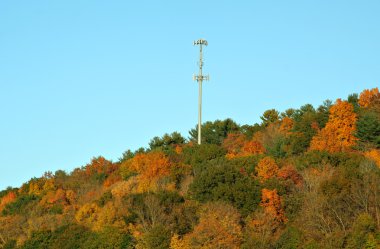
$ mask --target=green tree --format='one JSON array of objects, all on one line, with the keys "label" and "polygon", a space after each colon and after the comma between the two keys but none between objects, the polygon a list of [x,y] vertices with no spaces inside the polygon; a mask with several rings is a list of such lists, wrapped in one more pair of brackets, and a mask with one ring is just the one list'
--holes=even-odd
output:
[{"label": "green tree", "polygon": [[288,137],[284,139],[279,141],[279,143],[275,149],[277,148],[277,152],[282,152],[278,148],[286,148],[286,154],[287,156],[300,154],[306,151],[309,146],[312,137],[316,134],[318,130],[324,127],[328,119],[329,114],[329,110],[331,106],[331,101],[325,100],[323,105],[319,106],[317,110],[310,104],[307,104],[300,107],[301,108],[296,110],[292,116],[295,122],[293,126],[292,133]]},{"label": "green tree", "polygon": [[234,167],[229,162],[223,161],[210,163],[200,175],[195,177],[193,182],[190,187],[189,194],[192,198],[202,202],[215,201],[224,201],[229,203],[240,210],[243,215],[246,215],[256,209],[260,200],[260,191],[258,182],[250,177],[244,174]]},{"label": "green tree", "polygon": [[[207,121],[209,122],[203,123],[201,128],[202,130],[202,143],[221,145],[223,141],[227,136],[229,133],[238,132],[240,129],[239,125],[236,123],[231,119],[227,119],[223,120],[217,120],[213,122]],[[190,130],[189,132],[190,136],[190,140],[195,143],[197,142],[198,138],[198,126],[196,126],[195,129]]]},{"label": "green tree", "polygon": [[279,120],[280,118],[279,112],[278,111],[274,109],[269,109],[271,110],[266,110],[260,118],[262,120],[262,124],[263,126],[267,126],[271,123],[273,123]]},{"label": "green tree", "polygon": [[196,175],[200,173],[203,169],[208,161],[214,160],[218,158],[224,157],[226,154],[226,150],[221,147],[214,144],[200,144],[202,145],[197,145],[189,147],[184,148],[183,153],[183,161],[184,163],[192,166],[193,170],[193,174]]},{"label": "green tree", "polygon": [[356,125],[357,125],[357,131],[356,135],[360,140],[363,143],[371,143],[375,145],[376,147],[380,147],[380,117],[377,113],[369,111],[367,111],[360,115]]},{"label": "green tree", "polygon": [[248,139],[251,139],[255,133],[264,129],[265,127],[262,126],[256,123],[253,125],[244,125],[240,127],[241,133],[245,135]]},{"label": "green tree", "polygon": [[286,118],[284,117],[292,118],[293,120],[294,116],[295,112],[296,114],[296,110],[292,108],[288,108],[290,109],[287,109],[283,112],[282,112],[280,116],[281,116],[281,119]]},{"label": "green tree", "polygon": [[354,110],[357,112],[359,110],[360,106],[358,102],[359,100],[359,95],[356,93],[352,94],[350,94],[347,99],[347,101],[353,105],[354,106]]},{"label": "green tree", "polygon": [[174,147],[172,146],[184,144],[185,143],[185,139],[181,136],[181,134],[177,132],[174,132],[170,134],[164,134],[161,138],[159,137],[155,137],[151,140],[149,144],[150,150],[161,148],[164,150],[170,149]]},{"label": "green tree", "polygon": [[135,153],[134,153],[129,149],[127,150],[126,151],[121,154],[123,155],[119,158],[119,162],[121,163],[130,159],[134,157]]}]

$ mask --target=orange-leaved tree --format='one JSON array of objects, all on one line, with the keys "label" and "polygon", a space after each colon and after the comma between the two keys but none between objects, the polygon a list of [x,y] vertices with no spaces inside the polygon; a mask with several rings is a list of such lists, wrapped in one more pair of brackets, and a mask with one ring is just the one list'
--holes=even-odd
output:
[{"label": "orange-leaved tree", "polygon": [[142,153],[138,154],[129,161],[127,161],[127,164],[130,169],[144,176],[145,178],[150,179],[162,176],[168,175],[170,172],[170,163],[168,157],[163,153],[159,151],[154,151],[146,154]]},{"label": "orange-leaved tree", "polygon": [[286,165],[279,170],[277,176],[280,179],[287,180],[291,180],[295,185],[300,186],[302,185],[303,181],[302,177],[292,165]]},{"label": "orange-leaved tree", "polygon": [[262,182],[266,180],[276,176],[278,172],[279,168],[276,163],[274,159],[270,157],[263,157],[265,158],[261,159],[255,169],[256,173],[257,171],[257,176],[259,177]]},{"label": "orange-leaved tree", "polygon": [[265,149],[261,142],[256,138],[255,137],[250,140],[247,140],[246,136],[244,134],[234,133],[230,133],[225,140],[224,140],[222,145],[227,151],[228,152],[226,156],[228,158],[242,157],[265,153]]},{"label": "orange-leaved tree", "polygon": [[358,102],[361,107],[368,108],[372,107],[377,104],[380,104],[380,93],[377,87],[376,88],[370,89],[366,89],[360,94]]},{"label": "orange-leaved tree", "polygon": [[65,190],[61,188],[56,189],[58,190],[53,190],[48,192],[44,195],[40,201],[40,205],[44,207],[51,207],[58,204],[64,206],[62,207],[68,208],[69,205],[73,205],[75,202],[77,197],[74,191],[70,190]]},{"label": "orange-leaved tree", "polygon": [[282,223],[286,223],[287,221],[284,210],[283,209],[283,201],[281,196],[279,196],[276,189],[272,190],[264,188],[263,190],[262,188],[262,199],[260,204],[264,209],[265,212],[277,221]]},{"label": "orange-leaved tree", "polygon": [[357,139],[354,135],[356,128],[357,115],[354,111],[353,105],[349,102],[338,99],[334,105],[330,109],[329,119],[325,127],[318,132],[312,139],[310,146],[310,150],[326,151],[331,152],[341,152],[350,151],[357,141]]},{"label": "orange-leaved tree", "polygon": [[113,172],[117,170],[118,166],[117,164],[114,164],[110,161],[101,156],[97,157],[94,157],[89,164],[86,165],[85,168],[86,175],[90,176],[91,175],[96,174],[100,174],[105,173],[103,174],[109,175]]},{"label": "orange-leaved tree", "polygon": [[16,199],[17,196],[16,196],[15,192],[11,191],[12,192],[8,192],[4,197],[0,199],[0,210],[1,212],[3,208],[8,204],[12,202]]},{"label": "orange-leaved tree", "polygon": [[133,175],[133,172],[137,174],[138,187],[139,192],[143,192],[149,190],[153,190],[159,187],[159,181],[162,177],[169,176],[172,164],[167,156],[163,152],[157,151],[153,151],[148,153],[138,153],[132,158],[128,160],[121,165],[121,172],[125,179],[129,175]]},{"label": "orange-leaved tree", "polygon": [[293,119],[292,119],[288,117],[284,117],[281,121],[281,124],[279,128],[280,131],[286,134],[290,133],[293,128],[294,124],[294,123]]},{"label": "orange-leaved tree", "polygon": [[242,150],[245,155],[249,155],[264,154],[266,150],[265,150],[264,146],[260,142],[253,139],[253,140],[248,141],[244,143]]},{"label": "orange-leaved tree", "polygon": [[188,244],[192,248],[240,248],[242,241],[242,230],[240,222],[240,214],[235,208],[225,203],[208,203],[203,206],[200,215],[199,223],[194,228],[193,232],[186,235],[184,239],[185,245]]},{"label": "orange-leaved tree", "polygon": [[245,138],[244,134],[238,133],[229,133],[222,143],[222,147],[226,149],[227,151],[227,157],[230,158],[236,157],[239,153],[240,155],[243,146],[246,141],[246,136]]}]

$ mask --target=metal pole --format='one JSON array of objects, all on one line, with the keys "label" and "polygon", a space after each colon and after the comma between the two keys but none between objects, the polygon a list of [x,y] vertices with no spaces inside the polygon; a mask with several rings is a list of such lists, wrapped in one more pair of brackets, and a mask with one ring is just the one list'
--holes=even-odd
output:
[{"label": "metal pole", "polygon": [[201,142],[201,131],[202,115],[202,81],[199,81],[199,107],[198,124],[198,143],[200,146]]},{"label": "metal pole", "polygon": [[200,44],[200,61],[199,78],[199,99],[198,122],[198,143],[200,146],[201,142],[201,132],[202,114],[202,80],[203,82],[202,68],[203,64],[202,59],[202,44]]},{"label": "metal pole", "polygon": [[199,84],[199,88],[198,105],[198,143],[200,146],[201,142],[201,134],[202,114],[202,86],[203,80],[208,80],[209,78],[209,76],[203,76],[202,67],[203,69],[203,64],[202,45],[203,45],[207,46],[208,44],[206,40],[201,39],[197,41],[194,41],[194,45],[200,45],[200,51],[199,70],[199,74],[193,76],[194,80],[197,80]]}]

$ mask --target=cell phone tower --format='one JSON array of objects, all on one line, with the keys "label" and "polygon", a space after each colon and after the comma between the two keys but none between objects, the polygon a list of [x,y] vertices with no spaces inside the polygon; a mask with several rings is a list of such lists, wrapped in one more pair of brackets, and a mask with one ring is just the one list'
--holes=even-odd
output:
[{"label": "cell phone tower", "polygon": [[208,42],[207,41],[203,39],[199,39],[199,40],[193,42],[193,46],[198,45],[200,46],[200,50],[199,69],[199,74],[197,75],[193,74],[193,80],[198,82],[199,83],[199,87],[198,106],[198,143],[200,146],[201,142],[201,133],[202,113],[202,84],[204,80],[208,81],[209,79],[209,75],[205,76],[204,76],[202,71],[203,65],[202,45],[203,46],[207,46]]}]

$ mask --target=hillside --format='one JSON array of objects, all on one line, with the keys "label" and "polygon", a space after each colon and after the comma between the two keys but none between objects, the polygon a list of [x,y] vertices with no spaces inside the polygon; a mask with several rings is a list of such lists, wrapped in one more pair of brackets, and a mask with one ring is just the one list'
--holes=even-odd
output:
[{"label": "hillside", "polygon": [[0,192],[0,248],[34,249],[43,248],[65,249],[80,248],[169,248],[173,249],[186,248],[380,248],[380,92],[377,88],[350,95],[344,100],[326,101],[318,107],[307,104],[297,109],[289,109],[282,113],[273,109],[263,112],[260,124],[240,125],[230,119],[207,122],[202,125],[202,145],[196,145],[197,129],[190,130],[188,140],[176,132],[153,138],[148,147],[133,151],[127,150],[116,163],[101,157],[94,158],[87,164],[68,173],[64,171],[46,172],[41,178],[34,178],[17,188],[9,188]]}]

